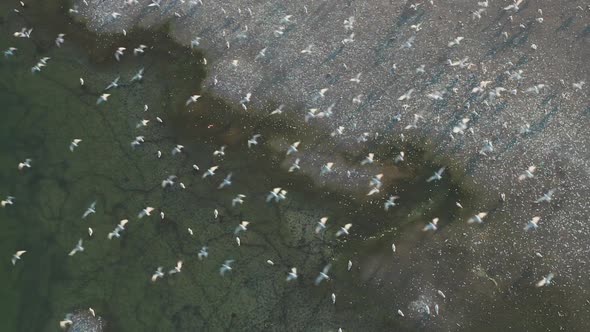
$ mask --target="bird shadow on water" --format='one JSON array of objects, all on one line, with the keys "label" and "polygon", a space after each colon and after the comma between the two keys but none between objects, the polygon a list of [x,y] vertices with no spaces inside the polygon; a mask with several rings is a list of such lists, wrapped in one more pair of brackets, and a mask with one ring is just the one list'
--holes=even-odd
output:
[{"label": "bird shadow on water", "polygon": [[[440,166],[420,146],[384,139],[369,147],[384,163],[384,184],[377,198],[366,196],[367,187],[345,187],[312,175],[288,173],[284,166],[286,145],[280,143],[300,139],[316,151],[339,158],[353,171],[369,150],[350,150],[318,129],[288,120],[273,120],[254,111],[247,114],[206,93],[195,107],[185,107],[186,97],[198,93],[206,71],[199,54],[169,41],[165,26],[153,31],[131,31],[126,35],[96,36],[67,18],[61,4],[31,1],[31,9],[5,17],[1,30],[4,38],[24,25],[36,27],[32,46],[18,41],[20,53],[9,66],[0,67],[4,77],[16,77],[12,84],[3,83],[2,99],[8,110],[2,124],[1,189],[18,197],[16,206],[1,210],[0,218],[8,228],[1,238],[3,252],[27,248],[27,255],[13,268],[6,262],[1,280],[12,287],[1,302],[9,331],[52,331],[66,313],[93,307],[112,331],[221,330],[243,325],[244,329],[336,329],[341,325],[375,330],[394,327],[413,328],[426,324],[420,320],[397,321],[393,313],[424,292],[414,279],[434,287],[436,280],[426,277],[441,261],[461,267],[434,252],[447,237],[445,227],[463,215],[455,203],[461,200],[467,211],[476,199],[463,192],[456,176],[446,176],[435,184],[424,181]],[[142,66],[146,77],[139,83],[121,83],[105,106],[94,103],[113,76],[129,77]],[[178,258],[185,261],[183,272],[152,284],[148,278],[158,266],[172,267]],[[119,62],[114,59],[113,50],[124,44],[128,49],[139,44],[151,45],[141,57],[126,56]],[[106,240],[106,235],[123,218],[131,220],[121,239]],[[274,186],[288,190],[287,201],[266,203],[266,195]],[[31,76],[30,63],[43,56],[51,57],[47,70]],[[167,215],[139,220],[134,216],[148,204]],[[244,219],[252,223],[238,247],[232,230]],[[236,259],[235,271],[222,279],[217,270],[225,259]],[[329,280],[316,287],[312,281],[326,264],[332,264]],[[440,218],[439,239],[421,229],[434,217]],[[16,172],[16,162],[31,155],[35,166],[22,174]],[[160,182],[173,173],[186,187],[161,188]],[[81,222],[81,212],[95,199],[98,203],[97,214]],[[85,251],[68,258],[67,253],[80,237],[85,241]],[[216,189],[222,177],[234,172],[235,182],[230,188]],[[399,206],[383,211],[388,194],[400,196]],[[254,133],[262,134],[261,145],[248,149],[245,142]],[[233,208],[230,201],[238,192],[247,195],[245,205]],[[66,148],[73,137],[84,137],[80,148],[71,153]],[[66,33],[67,41],[60,49],[52,47],[56,33]],[[221,164],[217,177],[202,179],[203,170]],[[200,262],[196,256],[201,246],[209,246],[212,256]],[[285,280],[288,270],[296,266],[300,277],[289,285]],[[336,230],[349,223],[353,224],[349,237],[336,237]],[[329,219],[324,234],[314,232],[318,221],[326,215]],[[132,150],[129,143],[140,134],[146,137],[144,145]],[[397,166],[392,160],[401,151],[406,151],[406,162]],[[184,153],[174,156],[169,152],[177,143],[185,146]],[[212,152],[227,145],[227,157],[212,156]],[[148,128],[134,128],[138,120],[150,118]],[[77,84],[80,76],[87,78],[84,87]],[[337,294],[336,304],[330,303],[330,293]],[[94,236],[87,235],[88,226],[94,228]],[[408,316],[422,317],[418,310]],[[160,124],[155,120],[156,115],[165,120]],[[164,157],[155,157],[161,148]],[[2,46],[14,40],[1,40]],[[213,209],[221,215],[213,218]]]}]

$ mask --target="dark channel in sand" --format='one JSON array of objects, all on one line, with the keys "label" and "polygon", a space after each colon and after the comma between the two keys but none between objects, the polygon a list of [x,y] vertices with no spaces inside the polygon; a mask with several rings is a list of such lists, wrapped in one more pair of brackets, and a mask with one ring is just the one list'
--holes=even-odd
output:
[{"label": "dark channel in sand", "polygon": [[[480,299],[491,307],[497,297],[488,270],[471,266],[462,256],[468,251],[461,228],[446,232],[446,226],[476,210],[477,198],[460,188],[459,175],[447,174],[440,183],[426,185],[425,179],[439,166],[420,143],[378,142],[363,151],[350,151],[330,139],[329,135],[292,120],[275,120],[255,112],[246,113],[206,93],[190,112],[184,105],[187,96],[198,93],[206,70],[198,53],[173,43],[166,35],[166,26],[147,31],[129,31],[127,35],[96,35],[68,18],[63,2],[29,1],[30,6],[17,15],[3,3],[0,47],[18,46],[18,56],[0,61],[3,119],[0,125],[0,193],[17,196],[16,206],[0,211],[0,221],[5,229],[0,242],[3,254],[26,248],[27,254],[14,268],[6,259],[0,277],[4,286],[0,310],[6,331],[54,331],[65,314],[93,307],[112,331],[260,330],[381,330],[423,328],[434,329],[445,319],[460,323],[463,316],[480,314],[484,309],[435,297],[437,288],[459,297],[462,285],[454,285],[454,278],[482,282]],[[383,209],[385,194],[374,200],[365,197],[368,186],[361,191],[286,172],[284,151],[290,142],[302,140],[302,161],[307,149],[337,155],[354,169],[369,151],[386,160],[384,192],[401,196],[400,205],[386,213]],[[169,270],[179,258],[186,262],[182,272],[152,284],[148,278],[159,265]],[[104,86],[120,74],[122,83],[106,104],[94,105]],[[498,311],[505,314],[512,326],[532,328],[541,323],[533,317],[516,321],[504,302]],[[277,205],[263,202],[268,190],[279,186],[288,190],[287,200]],[[121,239],[108,241],[105,236],[123,217],[131,220]],[[166,212],[166,218],[136,219],[137,212],[148,205]],[[332,262],[331,280],[316,288],[312,281],[325,264]],[[160,181],[173,173],[188,187],[162,190]],[[252,223],[237,247],[232,231],[242,219]],[[11,33],[25,26],[35,28],[31,40],[14,40]],[[217,272],[222,261],[235,258],[235,270],[222,279]],[[436,236],[420,230],[434,216],[442,219]],[[432,318],[425,313],[423,306],[437,304],[450,315]],[[31,75],[29,68],[44,55],[52,58],[41,73]],[[314,234],[315,225],[323,215],[330,217],[324,237]],[[339,227],[353,222],[350,237],[336,240],[334,234]],[[16,171],[17,162],[32,157],[34,167],[21,175]],[[229,171],[234,173],[235,183],[226,190],[215,189]],[[245,141],[256,132],[262,134],[261,145],[248,151]],[[82,222],[80,215],[92,201],[97,200],[97,213]],[[66,256],[79,238],[84,238],[86,250],[72,257]],[[215,179],[200,179],[203,170],[217,164],[221,166]],[[142,66],[146,74],[142,83],[128,84],[129,78]],[[243,207],[231,208],[231,200],[238,192],[247,195]],[[296,265],[300,279],[291,283],[284,282],[288,270]],[[114,48],[127,46],[127,54],[119,64],[113,57]],[[217,161],[211,153],[221,145],[227,145],[227,156]],[[145,135],[146,143],[134,151],[129,144],[137,135]],[[169,153],[176,143],[186,145],[186,154],[174,157]],[[72,153],[66,148],[73,137],[84,139],[79,149]],[[133,57],[132,48],[140,44],[150,45],[144,56]],[[400,167],[393,165],[393,156],[406,150],[406,162]],[[201,246],[209,246],[210,257],[201,262],[196,257]],[[52,43],[58,33],[66,33],[66,43],[59,49]],[[143,117],[151,121],[146,129],[134,127]],[[395,314],[399,308],[411,319],[400,320]],[[213,209],[219,209],[221,218],[213,219]],[[85,229],[93,227],[95,234],[91,239]],[[331,293],[338,295],[336,305],[331,304]],[[78,77],[85,77],[86,85],[80,88]],[[195,173],[190,165],[199,164],[201,172]],[[347,273],[347,260],[353,261],[353,269]],[[474,326],[486,326],[484,319],[474,322]],[[155,121],[156,115],[164,119],[164,126]],[[157,149],[163,152],[162,160],[156,158]],[[558,323],[542,322],[547,329]],[[193,237],[187,233],[188,226],[196,232]],[[392,254],[391,244],[396,242],[397,252]],[[455,207],[460,200],[465,212]]]}]

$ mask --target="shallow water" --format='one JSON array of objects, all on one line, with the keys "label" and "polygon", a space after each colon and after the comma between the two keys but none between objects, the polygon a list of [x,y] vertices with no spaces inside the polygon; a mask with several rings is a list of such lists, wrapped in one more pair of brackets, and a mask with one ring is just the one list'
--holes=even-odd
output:
[{"label": "shallow water", "polygon": [[[110,331],[281,330],[337,331],[411,329],[490,330],[505,327],[556,330],[568,321],[548,320],[544,312],[560,309],[561,303],[548,301],[564,296],[551,288],[543,290],[546,309],[524,314],[539,300],[531,294],[529,281],[506,286],[492,266],[477,266],[477,242],[486,238],[465,227],[448,227],[474,212],[478,199],[461,190],[457,179],[427,185],[424,180],[438,167],[427,152],[408,147],[374,146],[379,155],[392,159],[402,148],[409,154],[404,166],[386,168],[384,192],[401,195],[400,205],[387,213],[382,209],[385,196],[370,200],[359,190],[343,190],[311,178],[285,171],[292,159],[283,156],[288,143],[301,138],[303,146],[316,145],[356,164],[368,151],[338,151],[338,143],[318,139],[317,133],[300,125],[243,115],[236,109],[206,94],[190,112],[183,106],[187,96],[197,93],[206,70],[198,55],[167,41],[164,28],[159,32],[132,31],[126,38],[110,36],[97,37],[65,19],[61,7],[32,1],[24,16],[15,15],[3,4],[0,47],[18,46],[17,56],[0,60],[2,120],[0,124],[0,195],[15,195],[15,205],[1,210],[0,251],[7,257],[17,250],[28,250],[14,268],[6,258],[0,276],[3,285],[0,315],[7,331],[54,331],[65,314],[91,307],[105,320]],[[184,263],[182,272],[151,283],[149,278],[158,266],[170,270],[180,258]],[[125,84],[114,90],[107,104],[94,105],[103,88],[118,75]],[[264,202],[268,191],[279,186],[288,190],[287,199],[279,204]],[[106,235],[124,217],[130,220],[120,239],[107,240]],[[238,247],[232,232],[241,220],[251,222]],[[331,262],[330,280],[316,287],[312,282],[326,264]],[[24,26],[35,27],[32,39],[17,40],[10,35]],[[138,220],[137,213],[148,205],[166,213],[162,221],[157,214]],[[439,232],[433,235],[420,230],[433,217],[441,218]],[[52,58],[42,72],[32,75],[29,68],[44,55]],[[161,188],[160,182],[173,173],[186,187]],[[322,237],[314,233],[315,225],[323,215],[329,217],[327,232]],[[132,48],[141,43],[159,46],[138,57],[130,55]],[[225,259],[235,259],[234,270],[222,278],[217,271]],[[338,239],[333,234],[346,223],[354,223],[349,237]],[[120,63],[115,61],[111,51],[124,44],[129,52]],[[261,145],[248,150],[245,142],[254,133],[262,133]],[[142,66],[146,74],[142,83],[128,84],[129,78]],[[232,186],[218,191],[217,186],[230,171],[235,176]],[[81,237],[86,251],[69,258],[67,254]],[[221,166],[213,178],[201,179],[202,171],[215,164]],[[32,168],[19,173],[15,165],[26,158],[33,158]],[[299,270],[299,280],[286,284],[287,271],[294,266]],[[83,220],[81,216],[92,201],[97,201],[97,213]],[[240,192],[247,196],[243,206],[232,208],[231,199]],[[59,32],[66,33],[66,43],[60,48],[53,47],[53,40]],[[147,137],[144,145],[132,150],[130,143],[138,134]],[[201,246],[209,246],[210,257],[200,262],[196,257]],[[425,314],[424,304],[432,308],[439,304],[441,316]],[[227,145],[227,155],[221,159],[211,154],[222,145]],[[183,144],[186,152],[175,156],[170,153],[175,144]],[[73,138],[84,139],[73,153],[67,149]],[[151,120],[146,128],[135,128],[143,118]],[[531,271],[514,269],[529,279]],[[444,289],[446,300],[437,295],[437,289]],[[85,77],[85,87],[80,87],[78,77]],[[352,270],[347,272],[347,260],[354,262]],[[330,294],[337,294],[336,305],[331,303]],[[399,308],[406,314],[403,320],[396,314]],[[190,165],[197,164],[202,169],[196,173]],[[213,209],[219,210],[220,218],[213,218]],[[456,202],[461,201],[466,209],[457,209]],[[155,121],[156,115],[165,120],[163,125]],[[86,233],[89,226],[95,231],[92,237]]]}]

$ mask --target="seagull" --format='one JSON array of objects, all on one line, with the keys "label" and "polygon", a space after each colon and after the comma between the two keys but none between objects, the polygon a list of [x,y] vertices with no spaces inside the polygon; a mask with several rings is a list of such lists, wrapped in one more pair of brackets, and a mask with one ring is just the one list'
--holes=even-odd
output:
[{"label": "seagull", "polygon": [[458,61],[455,61],[455,62],[449,59],[447,59],[447,61],[448,65],[453,67],[458,66],[461,68],[464,68],[469,66],[469,64],[467,64],[469,57],[466,57]]},{"label": "seagull", "polygon": [[434,92],[427,94],[427,97],[434,100],[442,100],[444,99],[443,96],[445,92],[443,91],[434,91]]},{"label": "seagull", "polygon": [[299,141],[297,141],[290,145],[287,151],[286,155],[290,155],[290,154],[298,152],[298,149],[297,149],[301,142]]},{"label": "seagull", "polygon": [[395,243],[392,243],[391,247],[393,252],[395,253],[396,251],[396,247]]},{"label": "seagull", "polygon": [[144,68],[140,68],[138,72],[131,78],[131,82],[140,81],[143,79]]},{"label": "seagull", "polygon": [[283,111],[282,111],[285,106],[286,105],[282,104],[281,105],[270,113],[270,115],[278,114],[282,114]]},{"label": "seagull", "polygon": [[479,152],[479,154],[486,156],[487,156],[487,153],[491,153],[494,150],[492,142],[488,140],[486,140],[484,146]]},{"label": "seagull", "polygon": [[468,118],[463,118],[454,128],[453,126],[452,132],[455,134],[459,133],[463,135],[465,130],[468,128],[467,123],[471,120]]},{"label": "seagull", "polygon": [[64,319],[59,322],[60,327],[65,330],[66,329],[73,324],[73,321],[71,319],[72,314],[68,314]]},{"label": "seagull", "polygon": [[274,266],[275,265],[273,261],[272,260],[268,260],[266,261],[267,263],[268,264],[272,266]]},{"label": "seagull", "polygon": [[363,96],[363,94],[358,94],[360,95],[355,96],[352,101],[355,104],[360,104],[362,103],[362,99],[361,99]]},{"label": "seagull", "polygon": [[328,220],[328,217],[322,217],[318,223],[315,229],[315,233],[318,234],[324,230],[326,229],[326,224]]},{"label": "seagull", "polygon": [[343,235],[349,235],[349,230],[352,226],[352,223],[349,223],[345,225],[338,230],[336,234],[336,237],[339,237]]},{"label": "seagull", "polygon": [[384,204],[384,208],[386,212],[387,210],[388,212],[389,208],[397,206],[399,204],[396,204],[395,200],[400,198],[398,197],[400,196],[390,196],[386,202]]},{"label": "seagull", "polygon": [[445,168],[444,166],[437,171],[429,178],[428,177],[427,182],[435,181],[443,179],[442,178],[442,173],[444,172]]},{"label": "seagull", "polygon": [[185,104],[185,106],[187,106],[192,103],[196,103],[199,98],[201,98],[201,95],[193,95],[191,96],[187,99],[187,100]]},{"label": "seagull", "polygon": [[107,237],[110,241],[113,237],[115,237],[119,238],[120,236],[120,231],[118,227],[114,229],[112,233],[111,231],[107,236]]},{"label": "seagull", "polygon": [[534,93],[539,94],[541,91],[545,86],[544,84],[537,84],[539,85],[535,85],[525,90],[525,92],[530,93]]},{"label": "seagull", "polygon": [[331,297],[333,304],[335,304],[336,300],[336,296],[334,292],[333,294],[332,292]]},{"label": "seagull", "polygon": [[177,155],[175,154],[181,153],[184,147],[183,145],[176,145],[172,150],[172,155]]},{"label": "seagull", "polygon": [[156,7],[160,8],[160,6],[161,0],[151,0],[151,3],[147,6],[150,7]]},{"label": "seagull", "polygon": [[479,6],[487,8],[489,5],[489,0],[484,0],[486,1],[478,2],[478,4]]},{"label": "seagull", "polygon": [[84,251],[84,247],[82,246],[83,242],[82,238],[81,240],[80,238],[76,245],[74,249],[69,253],[69,256],[73,256],[74,255],[78,252],[80,252]]},{"label": "seagull", "polygon": [[162,188],[166,188],[168,186],[173,186],[174,184],[174,180],[178,178],[174,175],[171,175],[169,176],[161,182],[161,184]]},{"label": "seagull", "polygon": [[350,36],[346,38],[341,41],[344,45],[354,42],[354,39],[355,35],[356,34],[352,33],[349,35]]},{"label": "seagull", "polygon": [[256,55],[255,60],[259,60],[257,59],[262,58],[266,56],[266,52],[267,48],[266,47],[264,48]]},{"label": "seagull", "polygon": [[329,280],[330,278],[328,275],[328,273],[331,267],[331,264],[327,264],[319,274],[316,278],[314,283],[316,286],[320,284],[323,280]]},{"label": "seagull", "polygon": [[26,27],[24,28],[22,28],[21,31],[18,31],[13,34],[14,37],[23,38],[30,38],[30,36],[33,30],[31,27],[31,29],[27,29]]},{"label": "seagull", "polygon": [[309,120],[315,118],[318,110],[317,108],[312,108],[310,109],[309,109],[305,116],[305,122],[309,122]]},{"label": "seagull", "polygon": [[349,260],[348,263],[347,267],[347,271],[350,271],[352,267],[353,264],[351,260]]},{"label": "seagull", "polygon": [[473,20],[477,19],[480,20],[481,18],[481,14],[486,11],[485,10],[484,8],[479,8],[478,10],[471,12],[471,16]]},{"label": "seagull", "polygon": [[124,51],[127,49],[123,47],[119,47],[116,51],[114,55],[116,60],[119,61],[120,61],[120,57],[124,55]]},{"label": "seagull", "polygon": [[136,128],[144,127],[148,126],[147,125],[150,121],[151,120],[143,119],[141,121],[140,120],[136,126]]},{"label": "seagull", "polygon": [[4,55],[5,57],[14,56],[14,52],[18,50],[17,48],[13,47],[9,47],[8,49],[4,51]]},{"label": "seagull", "polygon": [[221,157],[225,156],[225,152],[226,146],[224,145],[225,146],[221,146],[219,150],[215,150],[213,153],[213,156],[221,156]]},{"label": "seagull", "polygon": [[448,47],[452,47],[456,45],[459,45],[460,43],[464,38],[465,37],[456,37],[454,40],[448,43]]},{"label": "seagull", "polygon": [[536,216],[530,220],[524,228],[525,231],[528,231],[532,229],[535,230],[538,228],[538,223],[540,219],[540,217]]},{"label": "seagull", "polygon": [[246,221],[242,221],[237,227],[234,232],[234,235],[238,235],[239,233],[243,231],[245,232],[247,230],[247,226],[248,226],[250,222]]},{"label": "seagull", "polygon": [[402,309],[398,309],[397,314],[398,312],[398,316],[399,315],[402,317],[404,317],[404,313],[400,310]]},{"label": "seagull", "polygon": [[231,185],[232,183],[231,181],[232,173],[229,173],[224,179],[222,183],[218,186],[218,189],[222,189],[223,188]]},{"label": "seagull", "polygon": [[119,86],[119,80],[121,77],[119,76],[113,80],[105,89],[105,91],[109,89],[116,88],[120,87]]},{"label": "seagull", "polygon": [[163,267],[159,266],[152,276],[151,279],[152,282],[156,282],[158,278],[162,278],[166,275],[163,272]]},{"label": "seagull", "polygon": [[340,126],[334,130],[330,135],[333,137],[337,135],[343,135],[345,127],[344,126]]},{"label": "seagull", "polygon": [[258,143],[257,139],[261,137],[261,135],[259,134],[255,134],[247,141],[248,147],[249,148],[251,148],[252,145],[258,145]]},{"label": "seagull", "polygon": [[95,201],[91,203],[91,204],[84,213],[82,217],[82,219],[84,219],[90,215],[96,213],[96,201]]},{"label": "seagull", "polygon": [[247,195],[239,194],[233,199],[232,200],[232,207],[235,207],[236,204],[243,204],[243,198],[247,197],[245,196]]},{"label": "seagull", "polygon": [[134,48],[133,52],[136,57],[139,53],[140,54],[144,53],[144,51],[147,47],[148,46],[142,44],[140,45],[138,46],[140,47]]},{"label": "seagull", "polygon": [[400,48],[404,48],[407,49],[412,48],[414,40],[415,40],[415,36],[411,36],[408,40],[404,42]]},{"label": "seagull", "polygon": [[299,52],[302,54],[311,54],[312,52],[313,44],[308,45],[305,49],[304,49]]},{"label": "seagull", "polygon": [[151,212],[155,209],[152,207],[146,207],[138,214],[138,218],[140,219],[146,216],[151,216]]},{"label": "seagull", "polygon": [[280,21],[281,24],[291,23],[293,22],[289,19],[291,19],[293,15],[287,15],[283,17]]},{"label": "seagull", "polygon": [[518,180],[521,181],[522,181],[528,178],[532,178],[534,177],[534,173],[536,169],[536,166],[532,165],[533,166],[528,167],[528,169],[518,176]]},{"label": "seagull", "polygon": [[396,164],[400,162],[403,162],[404,160],[405,153],[402,151],[401,151],[398,156],[395,157],[394,161]]},{"label": "seagull", "polygon": [[24,159],[26,160],[18,164],[18,170],[22,170],[26,167],[27,168],[31,168],[31,165],[32,159],[26,158],[28,159]]},{"label": "seagull", "polygon": [[13,265],[15,265],[18,260],[20,260],[22,255],[28,251],[24,250],[20,250],[22,251],[18,251],[13,255],[11,260]]},{"label": "seagull", "polygon": [[279,187],[275,187],[277,188],[273,188],[273,190],[269,192],[269,193],[266,199],[266,202],[271,202],[274,198],[276,202],[278,202],[280,198],[279,197],[279,193],[281,192],[281,188]]},{"label": "seagull", "polygon": [[416,25],[411,25],[410,28],[415,31],[417,32],[421,30],[422,29],[421,27],[422,23],[420,23]]},{"label": "seagull", "polygon": [[298,270],[294,267],[292,267],[290,272],[288,274],[286,281],[290,281],[294,280],[298,278],[297,271]]},{"label": "seagull", "polygon": [[117,226],[116,225],[115,231],[118,232],[125,230],[124,226],[128,223],[128,220],[126,219],[122,219],[124,220],[121,220]]},{"label": "seagull", "polygon": [[244,110],[247,110],[247,108],[245,104],[250,102],[252,93],[247,93],[246,95],[240,102],[241,105]]},{"label": "seagull", "polygon": [[214,219],[217,219],[219,214],[218,210],[216,209],[214,209]]},{"label": "seagull", "polygon": [[141,145],[140,144],[145,142],[144,137],[145,136],[137,136],[134,141],[131,142],[131,147],[134,148],[137,146]]},{"label": "seagull", "polygon": [[509,6],[502,8],[506,11],[514,10],[515,12],[519,10],[519,7],[518,7],[523,0],[512,0],[515,2]]},{"label": "seagull", "polygon": [[535,286],[538,287],[549,286],[554,276],[554,274],[553,273],[549,273],[548,275],[544,277],[539,281],[537,282]]},{"label": "seagull", "polygon": [[59,35],[58,33],[57,39],[56,37],[55,43],[57,47],[61,47],[61,43],[62,45],[64,42],[64,40],[65,34],[61,33]]},{"label": "seagull", "polygon": [[437,290],[437,294],[443,298],[444,299],[446,299],[446,295],[440,290]]},{"label": "seagull", "polygon": [[290,167],[288,171],[289,172],[293,172],[300,169],[300,164],[299,166],[300,160],[300,158],[297,158]]},{"label": "seagull", "polygon": [[487,212],[481,212],[477,214],[468,219],[467,223],[469,224],[476,223],[480,224],[483,223],[483,217],[484,219],[487,215]]},{"label": "seagull", "polygon": [[409,90],[397,99],[399,101],[408,100],[410,99],[412,94],[414,90],[413,88]]},{"label": "seagull", "polygon": [[102,94],[97,100],[96,105],[98,105],[104,102],[107,102],[110,95],[105,93],[106,94]]},{"label": "seagull", "polygon": [[94,309],[90,307],[89,310],[89,312],[93,315],[91,316],[96,317],[96,315]]},{"label": "seagull", "polygon": [[72,139],[74,140],[70,143],[69,148],[72,153],[76,147],[77,148],[79,143],[82,142],[82,139]]},{"label": "seagull", "polygon": [[231,264],[235,261],[233,260],[226,260],[222,265],[219,271],[220,271],[220,275],[223,277],[227,271],[231,271],[232,269]]},{"label": "seagull", "polygon": [[380,173],[371,178],[369,185],[370,186],[372,186],[378,189],[382,187],[382,182],[381,180],[384,174]]},{"label": "seagull", "polygon": [[[579,81],[581,82],[575,83],[572,84],[573,88],[578,89],[576,90],[581,90],[585,84],[585,82],[583,81]],[[5,54],[6,56],[6,53]]]},{"label": "seagull", "polygon": [[320,176],[322,176],[328,173],[332,172],[332,168],[334,163],[333,162],[329,162],[322,166],[322,167],[320,171]]},{"label": "seagull", "polygon": [[199,261],[200,260],[201,260],[208,257],[208,248],[205,246],[203,246],[200,250],[198,254]]},{"label": "seagull", "polygon": [[174,268],[168,272],[169,275],[173,274],[180,273],[183,265],[183,261],[181,260],[179,260]]},{"label": "seagull", "polygon": [[422,229],[424,231],[436,231],[437,229],[437,224],[439,220],[439,218],[434,218],[431,222]]},{"label": "seagull", "polygon": [[11,196],[7,196],[5,200],[0,201],[0,206],[2,207],[6,207],[6,205],[13,205],[15,197]]},{"label": "seagull", "polygon": [[204,173],[202,177],[203,179],[209,176],[211,176],[215,175],[215,170],[217,170],[219,166],[212,166]]},{"label": "seagull", "polygon": [[372,164],[374,161],[374,153],[369,153],[366,158],[362,161],[361,160],[361,165]]},{"label": "seagull", "polygon": [[361,73],[359,73],[353,78],[349,79],[349,81],[356,83],[360,83],[360,79]]},{"label": "seagull", "polygon": [[88,229],[88,233],[91,238],[93,234],[93,229],[89,227]]},{"label": "seagull", "polygon": [[191,49],[195,47],[199,46],[201,38],[200,37],[196,37],[192,40],[191,41]]},{"label": "seagull", "polygon": [[551,189],[541,197],[536,200],[535,203],[548,202],[549,202],[552,200],[552,196],[555,191],[554,189]]},{"label": "seagull", "polygon": [[353,26],[355,22],[355,18],[352,16],[347,19],[344,20],[344,28],[349,31],[353,29]]}]

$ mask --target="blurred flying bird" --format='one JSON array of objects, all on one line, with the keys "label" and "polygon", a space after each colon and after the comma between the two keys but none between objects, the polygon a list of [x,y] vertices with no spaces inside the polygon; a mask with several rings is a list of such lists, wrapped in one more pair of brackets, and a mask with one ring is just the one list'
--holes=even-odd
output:
[{"label": "blurred flying bird", "polygon": [[69,256],[72,256],[79,252],[80,252],[84,251],[83,242],[82,238],[81,240],[80,238],[76,245],[74,249],[70,251]]}]

